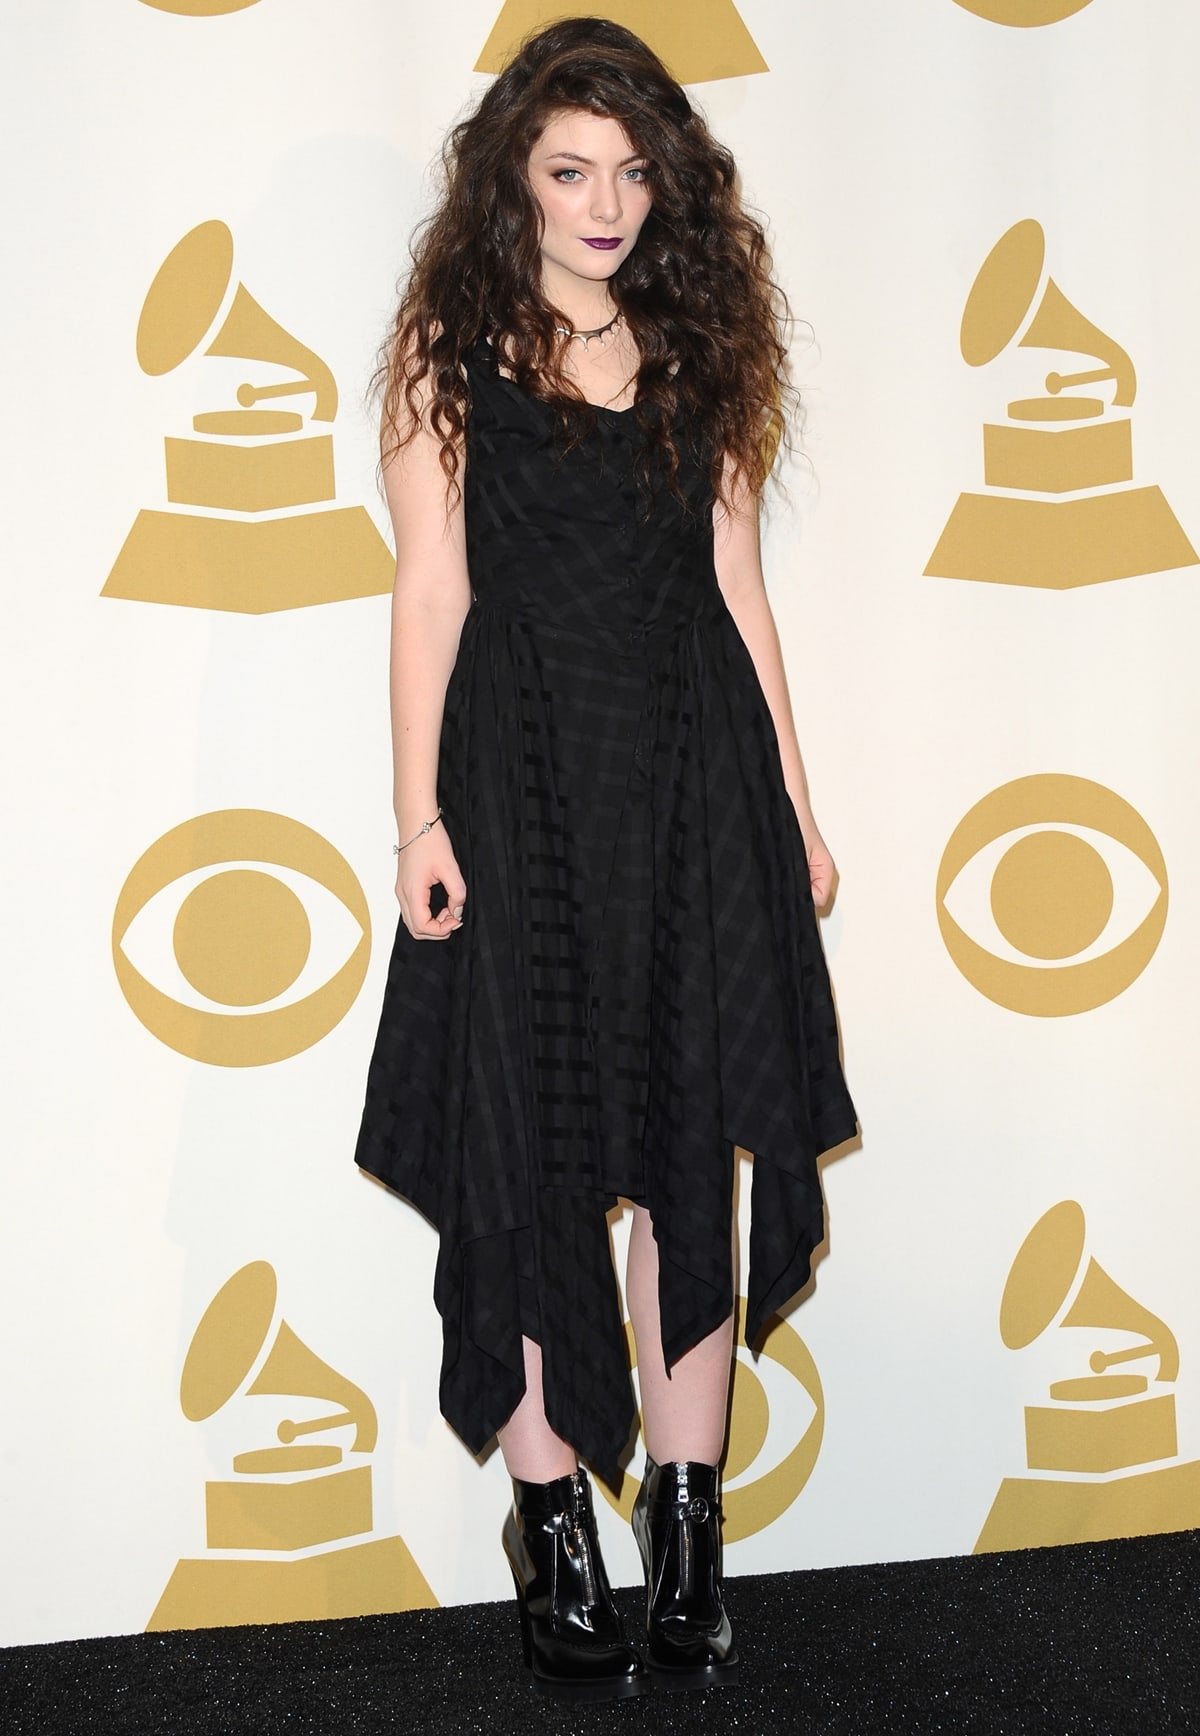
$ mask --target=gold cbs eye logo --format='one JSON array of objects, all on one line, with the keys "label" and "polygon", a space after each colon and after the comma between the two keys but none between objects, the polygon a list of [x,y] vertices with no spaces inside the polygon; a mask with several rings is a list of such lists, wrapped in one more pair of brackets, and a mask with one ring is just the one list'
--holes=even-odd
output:
[{"label": "gold cbs eye logo", "polygon": [[[1044,1018],[1071,1015],[1097,1008],[1121,994],[1142,973],[1161,940],[1167,915],[1168,881],[1162,852],[1148,825],[1126,801],[1102,785],[1069,775],[1041,774],[1016,780],[992,791],[969,811],[948,840],[939,868],[936,887],[937,918],[944,943],[958,969],[981,994],[1011,1011]],[[984,946],[967,929],[986,930],[990,920],[995,947]]]},{"label": "gold cbs eye logo", "polygon": [[160,11],[183,16],[208,17],[234,13],[258,4],[258,0],[139,0],[143,4]]},{"label": "gold cbs eye logo", "polygon": [[1085,9],[1092,0],[955,0],[956,4],[974,15],[995,23],[1017,28],[1034,28],[1056,23]]},{"label": "gold cbs eye logo", "polygon": [[[777,1319],[765,1337],[760,1356],[781,1373],[765,1383],[751,1361],[744,1334],[745,1298],[739,1298],[737,1339],[731,1399],[729,1435],[723,1462],[722,1512],[724,1541],[732,1544],[767,1528],[796,1501],[812,1473],[823,1441],[825,1402],[819,1373],[807,1346],[790,1325]],[[806,1395],[812,1409],[798,1438],[793,1435],[784,1454],[751,1481],[739,1481],[763,1458],[772,1458],[771,1444],[782,1429],[782,1412],[794,1402],[796,1386]],[[626,1474],[619,1500],[600,1482],[607,1501],[629,1521],[641,1482]],[[636,1347],[631,1324],[625,1327],[631,1365],[636,1368]]]},{"label": "gold cbs eye logo", "polygon": [[[261,1066],[296,1055],[325,1037],[349,1010],[362,986],[370,953],[370,919],[365,895],[349,864],[325,838],[293,819],[263,810],[225,810],[194,817],[161,836],[134,865],[117,899],[112,932],[113,961],[120,986],[134,1014],[163,1044],[195,1060],[226,1067]],[[150,970],[170,979],[171,992],[149,980]]]}]

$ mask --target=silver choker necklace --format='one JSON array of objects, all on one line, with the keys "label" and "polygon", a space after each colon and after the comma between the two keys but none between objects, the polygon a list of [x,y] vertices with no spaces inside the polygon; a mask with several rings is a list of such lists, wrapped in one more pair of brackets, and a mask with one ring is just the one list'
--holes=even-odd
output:
[{"label": "silver choker necklace", "polygon": [[569,340],[574,339],[580,339],[586,351],[591,339],[597,338],[603,339],[620,323],[621,315],[619,311],[605,325],[585,331],[573,330],[558,326],[554,328],[556,334],[564,337]]}]

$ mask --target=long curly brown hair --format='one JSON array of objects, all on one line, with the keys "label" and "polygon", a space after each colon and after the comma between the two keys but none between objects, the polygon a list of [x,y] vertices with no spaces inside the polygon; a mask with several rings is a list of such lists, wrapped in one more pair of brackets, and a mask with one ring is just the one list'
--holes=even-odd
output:
[{"label": "long curly brown hair", "polygon": [[554,327],[568,322],[543,294],[540,255],[542,216],[526,172],[530,153],[551,117],[579,109],[616,120],[648,165],[652,204],[635,247],[609,281],[610,293],[640,352],[636,407],[646,472],[656,467],[673,485],[678,469],[676,429],[698,430],[710,461],[713,495],[724,497],[742,485],[761,491],[786,432],[786,410],[793,395],[787,379],[787,301],[773,279],[764,227],[742,205],[733,158],[716,140],[657,56],[628,29],[599,18],[573,18],[549,26],[529,38],[468,117],[451,130],[444,152],[445,190],[438,207],[413,238],[411,267],[380,364],[384,458],[411,440],[421,419],[441,440],[441,464],[454,494],[471,402],[463,361],[483,336],[497,346],[517,386],[559,410],[566,445],[577,443],[595,417],[575,384],[565,375]]}]

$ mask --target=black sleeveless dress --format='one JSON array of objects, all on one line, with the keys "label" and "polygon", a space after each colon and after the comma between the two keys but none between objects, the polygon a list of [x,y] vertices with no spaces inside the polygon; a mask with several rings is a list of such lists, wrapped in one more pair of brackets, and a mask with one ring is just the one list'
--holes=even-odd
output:
[{"label": "black sleeveless dress", "polygon": [[757,675],[716,583],[708,468],[681,435],[681,496],[639,477],[637,412],[601,410],[579,446],[563,453],[557,414],[502,376],[486,343],[473,355],[464,498],[472,602],[447,692],[438,773],[444,821],[468,888],[463,927],[446,942],[417,942],[398,929],[355,1160],[415,1204],[441,1234],[434,1297],[443,1322],[442,1414],[476,1452],[508,1418],[524,1392],[522,1333],[541,1343],[547,1420],[600,1471],[611,1476],[629,1438],[635,1408],[605,1212],[622,1196],[650,1208],[659,1249],[662,1334],[668,1367],[727,1316],[732,1295],[730,1214],[735,1143],[754,1152],[747,1339],[804,1284],[824,1224],[816,1157],[855,1132],[800,830],[783,782],[776,738]]}]

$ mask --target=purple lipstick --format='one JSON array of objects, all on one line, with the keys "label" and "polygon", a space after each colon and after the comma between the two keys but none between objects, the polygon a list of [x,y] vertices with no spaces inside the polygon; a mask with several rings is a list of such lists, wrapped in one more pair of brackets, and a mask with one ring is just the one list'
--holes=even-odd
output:
[{"label": "purple lipstick", "polygon": [[621,245],[623,237],[596,237],[588,238],[581,238],[586,245],[598,250],[613,250]]}]

